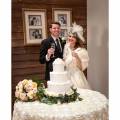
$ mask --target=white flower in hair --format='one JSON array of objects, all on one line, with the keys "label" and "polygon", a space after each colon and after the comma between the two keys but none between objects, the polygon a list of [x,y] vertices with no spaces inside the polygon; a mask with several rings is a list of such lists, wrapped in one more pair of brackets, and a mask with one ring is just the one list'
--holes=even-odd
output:
[{"label": "white flower in hair", "polygon": [[78,37],[84,42],[85,40],[83,36],[83,27],[79,25],[77,25],[74,21],[73,26],[71,29],[72,31],[70,32],[75,33],[77,33]]}]

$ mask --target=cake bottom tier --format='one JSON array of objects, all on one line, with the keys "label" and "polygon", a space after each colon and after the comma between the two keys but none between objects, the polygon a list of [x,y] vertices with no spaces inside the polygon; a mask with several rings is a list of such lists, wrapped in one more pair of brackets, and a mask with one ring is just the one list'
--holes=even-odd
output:
[{"label": "cake bottom tier", "polygon": [[56,95],[60,94],[64,94],[63,95],[68,92],[69,92],[70,89],[72,85],[73,84],[69,81],[67,81],[63,83],[60,83],[49,81],[47,83],[48,86],[47,91],[50,93],[56,94]]}]

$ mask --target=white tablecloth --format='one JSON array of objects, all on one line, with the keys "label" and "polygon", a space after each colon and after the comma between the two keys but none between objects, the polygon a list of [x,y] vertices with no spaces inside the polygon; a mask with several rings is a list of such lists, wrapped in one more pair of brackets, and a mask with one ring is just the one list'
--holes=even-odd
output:
[{"label": "white tablecloth", "polygon": [[42,103],[38,102],[40,101],[30,102],[15,102],[14,107],[13,116],[13,120],[108,120],[108,101],[106,97],[102,94],[98,92],[90,90],[84,89],[79,89],[78,91],[83,99],[82,101],[78,101],[66,104],[56,104],[50,105]]}]

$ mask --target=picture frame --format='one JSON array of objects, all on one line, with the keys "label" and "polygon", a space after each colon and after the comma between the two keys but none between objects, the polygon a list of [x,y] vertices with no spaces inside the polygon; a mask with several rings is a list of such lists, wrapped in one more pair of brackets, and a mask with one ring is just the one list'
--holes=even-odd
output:
[{"label": "picture frame", "polygon": [[46,32],[47,28],[46,15],[46,10],[44,9],[28,9],[24,8],[23,11],[23,20],[24,36],[24,45],[37,45],[41,43],[43,39],[45,39],[47,36],[47,30]]},{"label": "picture frame", "polygon": [[72,8],[53,8],[52,11],[52,17],[53,21],[56,21],[60,23],[61,25],[61,32],[60,37],[66,37],[68,30],[71,26],[72,22]]}]

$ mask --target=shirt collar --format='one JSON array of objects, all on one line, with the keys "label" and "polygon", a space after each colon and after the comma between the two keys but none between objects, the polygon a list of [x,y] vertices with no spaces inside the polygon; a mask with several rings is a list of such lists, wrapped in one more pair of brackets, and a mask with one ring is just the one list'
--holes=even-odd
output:
[{"label": "shirt collar", "polygon": [[55,42],[57,40],[55,39],[59,39],[59,37],[57,38],[55,37],[51,35]]}]

